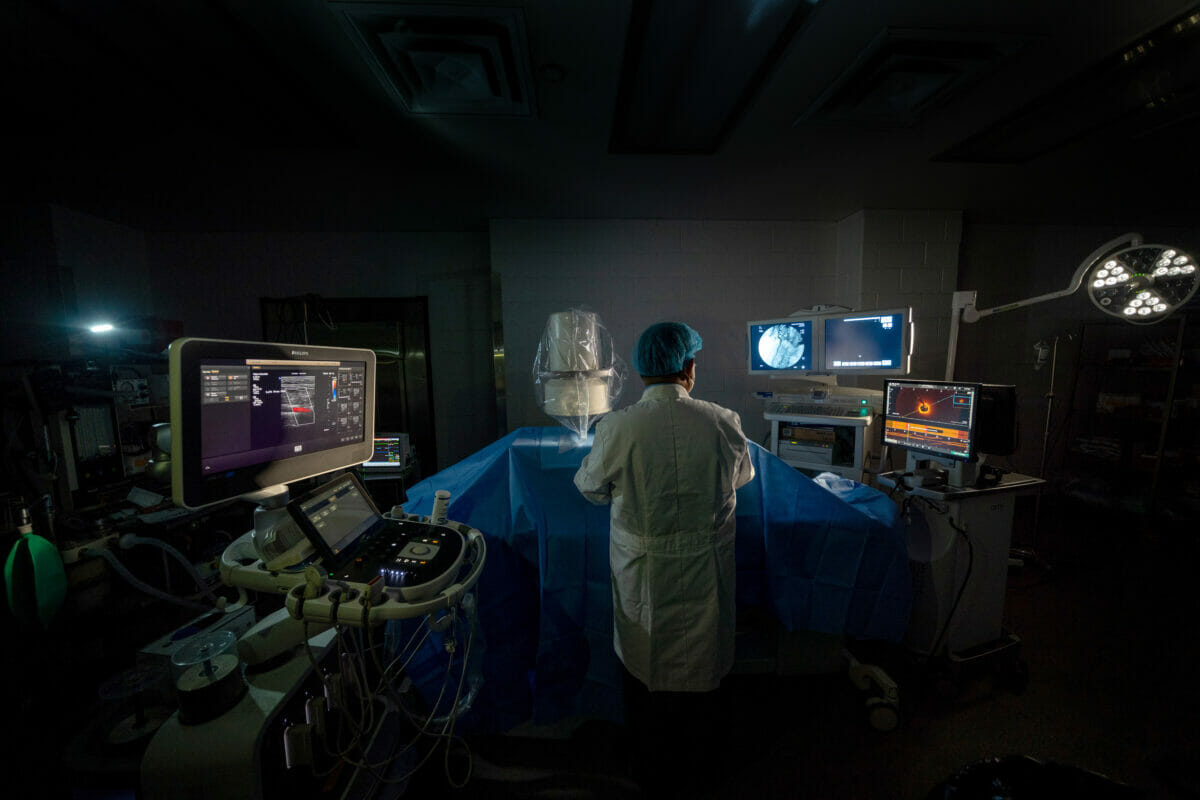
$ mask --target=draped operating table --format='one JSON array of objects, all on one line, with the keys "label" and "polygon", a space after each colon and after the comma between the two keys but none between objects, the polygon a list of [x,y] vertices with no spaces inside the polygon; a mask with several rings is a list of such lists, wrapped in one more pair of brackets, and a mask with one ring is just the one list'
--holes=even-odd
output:
[{"label": "draped operating table", "polygon": [[[608,548],[609,508],[590,505],[575,489],[572,477],[591,446],[561,427],[522,428],[408,489],[405,513],[429,514],[436,490],[450,490],[449,517],[478,529],[487,537],[488,561],[477,586],[476,692],[460,729],[502,733],[523,722],[546,725],[570,716],[621,719],[621,669],[613,650]],[[787,631],[809,631],[857,639],[900,641],[904,636],[912,600],[905,532],[893,501],[875,489],[846,480],[828,489],[751,443],[756,478],[738,491],[736,556],[738,607],[769,610]],[[436,692],[445,669],[430,650],[427,676],[420,655],[409,664],[409,675],[423,691]]]}]

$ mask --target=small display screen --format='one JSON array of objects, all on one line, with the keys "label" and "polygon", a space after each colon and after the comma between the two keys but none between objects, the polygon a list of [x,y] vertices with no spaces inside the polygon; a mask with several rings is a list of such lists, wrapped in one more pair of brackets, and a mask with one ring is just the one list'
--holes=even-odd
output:
[{"label": "small display screen", "polygon": [[374,439],[374,449],[371,458],[362,465],[367,468],[399,469],[405,466],[407,462],[407,438],[393,435],[377,435]]},{"label": "small display screen", "polygon": [[974,442],[980,385],[930,381],[889,381],[885,382],[883,433],[883,444],[905,447],[952,460],[968,461],[974,454],[975,446]]},{"label": "small display screen", "polygon": [[896,370],[905,364],[904,322],[902,314],[891,312],[868,312],[861,315],[827,319],[824,326],[825,346],[825,363],[828,370]]},{"label": "small display screen", "polygon": [[370,500],[357,482],[352,476],[346,476],[328,484],[297,502],[298,509],[328,550],[327,554],[335,557],[369,531],[381,519]]},{"label": "small display screen", "polygon": [[750,372],[805,372],[813,369],[813,322],[809,320],[777,320],[749,323]]}]

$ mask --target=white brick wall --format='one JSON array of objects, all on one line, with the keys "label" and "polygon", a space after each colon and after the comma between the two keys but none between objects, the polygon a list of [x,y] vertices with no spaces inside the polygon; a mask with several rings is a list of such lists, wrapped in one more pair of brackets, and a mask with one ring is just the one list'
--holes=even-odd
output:
[{"label": "white brick wall", "polygon": [[[861,268],[861,290],[854,305],[860,308],[882,308],[909,306],[913,308],[916,332],[912,369],[913,376],[935,379],[943,378],[949,330],[951,298],[957,283],[962,227],[962,212],[952,210],[902,211],[869,209],[860,212],[863,235],[863,254]],[[876,388],[879,382],[860,379],[859,384]]]},{"label": "white brick wall", "polygon": [[[492,269],[501,275],[507,376],[508,428],[556,424],[535,405],[530,369],[548,314],[578,305],[598,313],[614,338],[617,351],[628,360],[637,335],[651,323],[671,319],[685,321],[704,336],[705,345],[699,358],[696,395],[739,411],[748,436],[761,442],[768,430],[752,392],[772,388],[770,379],[746,375],[744,327],[747,320],[781,316],[820,303],[862,308],[913,305],[918,315],[917,363],[929,377],[940,377],[940,369],[925,371],[945,356],[945,334],[936,333],[940,315],[948,319],[962,219],[958,212],[908,212],[868,210],[837,223],[803,221],[647,220],[492,220],[490,227]],[[642,387],[632,373],[620,406],[637,400]]]}]

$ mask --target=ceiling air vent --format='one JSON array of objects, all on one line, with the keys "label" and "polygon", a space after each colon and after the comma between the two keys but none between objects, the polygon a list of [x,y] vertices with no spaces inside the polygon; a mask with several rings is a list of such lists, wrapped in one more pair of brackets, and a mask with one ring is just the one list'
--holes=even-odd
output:
[{"label": "ceiling air vent", "polygon": [[889,28],[879,33],[851,66],[797,119],[796,124],[815,122],[855,124],[888,128],[912,127],[927,112],[977,80],[1003,58],[1018,50],[1025,43],[1022,38],[984,33],[915,29]]},{"label": "ceiling air vent", "polygon": [[535,114],[522,9],[486,8],[330,1],[329,8],[338,17],[382,83],[407,112],[418,115],[473,115],[529,117]]}]

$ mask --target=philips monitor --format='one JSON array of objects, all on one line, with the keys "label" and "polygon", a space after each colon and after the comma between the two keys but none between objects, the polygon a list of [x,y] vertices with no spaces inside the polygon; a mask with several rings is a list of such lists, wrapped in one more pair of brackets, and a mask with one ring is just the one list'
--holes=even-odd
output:
[{"label": "philips monitor", "polygon": [[911,307],[846,313],[825,317],[817,322],[823,328],[821,370],[833,374],[900,376],[909,374],[912,348],[912,320]]},{"label": "philips monitor", "polygon": [[246,495],[282,495],[289,483],[361,464],[372,457],[375,407],[375,354],[366,349],[192,338],[182,338],[169,345],[170,416],[172,435],[172,495],[177,506],[197,508]]},{"label": "philips monitor", "polygon": [[975,460],[976,436],[981,385],[974,383],[889,379],[884,382],[882,444],[907,448],[911,452],[926,454],[942,462],[966,462]]},{"label": "philips monitor", "polygon": [[792,375],[809,373],[815,369],[816,349],[814,339],[814,324],[812,319],[794,317],[749,322],[747,327],[748,337],[748,359],[749,373],[760,375]]}]

